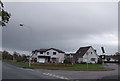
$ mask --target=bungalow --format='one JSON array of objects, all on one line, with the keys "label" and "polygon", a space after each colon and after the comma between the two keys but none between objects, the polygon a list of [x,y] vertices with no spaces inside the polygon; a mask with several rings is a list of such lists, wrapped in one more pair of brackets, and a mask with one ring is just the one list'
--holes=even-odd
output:
[{"label": "bungalow", "polygon": [[64,54],[66,53],[58,49],[52,48],[49,49],[41,49],[32,51],[32,57],[34,60],[35,61],[41,63],[45,63],[49,62],[54,63],[63,63],[64,61]]},{"label": "bungalow", "polygon": [[74,56],[75,62],[80,63],[84,62],[89,63],[97,63],[98,61],[99,56],[97,55],[96,50],[94,50],[92,46],[88,46],[86,47],[80,47],[77,51]]}]

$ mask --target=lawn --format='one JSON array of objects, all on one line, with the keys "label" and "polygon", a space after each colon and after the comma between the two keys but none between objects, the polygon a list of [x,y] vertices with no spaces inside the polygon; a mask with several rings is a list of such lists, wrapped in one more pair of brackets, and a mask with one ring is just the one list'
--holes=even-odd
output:
[{"label": "lawn", "polygon": [[[88,64],[88,66],[87,68],[87,64],[72,64],[74,65],[70,64],[56,64],[48,63],[44,64],[36,63],[32,63],[31,66],[33,68],[44,68],[57,69],[57,68],[60,69],[106,69],[105,66],[104,68],[102,64]],[[13,64],[16,64],[24,66],[29,67],[29,63],[27,62],[14,62],[10,60],[8,61],[7,59],[6,62],[9,62]]]},{"label": "lawn", "polygon": [[[73,64],[75,65],[67,64],[33,64],[35,63],[31,64],[31,67],[36,68],[49,68],[58,69],[56,68],[61,69],[59,68],[66,69],[105,69],[105,67],[104,67],[100,64],[88,64],[88,66],[87,68],[87,64]],[[14,63],[25,66],[29,66],[29,63],[17,62]]]}]

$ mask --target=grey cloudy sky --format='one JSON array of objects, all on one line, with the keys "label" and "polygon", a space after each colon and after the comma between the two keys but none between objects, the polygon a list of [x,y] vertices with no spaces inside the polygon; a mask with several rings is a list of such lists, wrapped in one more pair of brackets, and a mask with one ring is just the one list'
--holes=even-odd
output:
[{"label": "grey cloudy sky", "polygon": [[[47,2],[43,3],[44,2],[7,2],[9,3],[4,3],[5,5],[5,9],[11,13],[11,17],[10,21],[7,26],[3,28],[3,48],[7,50],[18,51],[16,50],[23,51],[30,51],[35,49],[46,48],[50,48],[52,47],[60,49],[66,52],[71,52],[76,51],[79,47],[84,46],[88,46],[90,45],[97,49],[98,53],[101,54],[101,50],[100,47],[104,45],[106,52],[106,54],[114,54],[118,49],[117,50],[118,42],[118,7],[117,3],[112,2],[104,3],[106,2],[92,3],[93,2],[89,3],[88,2],[84,3],[80,2],[76,3],[75,2],[67,3],[69,2],[60,3],[50,2],[52,3]],[[24,27],[19,27],[20,22],[24,24]]]}]

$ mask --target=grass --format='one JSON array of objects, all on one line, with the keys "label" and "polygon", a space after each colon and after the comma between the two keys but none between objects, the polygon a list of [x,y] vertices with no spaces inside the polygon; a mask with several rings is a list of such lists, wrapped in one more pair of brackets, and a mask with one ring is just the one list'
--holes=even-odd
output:
[{"label": "grass", "polygon": [[[48,64],[49,65],[45,64],[31,64],[31,67],[36,68],[51,68],[58,69],[56,68],[61,69],[59,68],[65,69],[105,69],[105,67],[104,67],[100,64],[88,64],[88,68],[87,68],[87,64],[75,64],[73,65],[69,64],[70,65],[72,66],[65,66],[65,63],[64,65],[60,64],[62,65],[58,65]],[[25,66],[29,66],[29,63],[17,62],[14,63]],[[68,65],[68,64],[67,64],[67,65]]]},{"label": "grass", "polygon": [[[88,64],[88,68],[87,68],[87,64],[73,64],[75,65],[69,64],[53,64],[49,63],[45,64],[33,63],[32,62],[31,67],[36,68],[45,68],[56,69],[104,69],[106,68],[101,65],[103,64]],[[7,59],[7,62],[9,62],[20,65],[29,67],[29,63],[27,62],[14,62],[10,60],[8,61]]]}]

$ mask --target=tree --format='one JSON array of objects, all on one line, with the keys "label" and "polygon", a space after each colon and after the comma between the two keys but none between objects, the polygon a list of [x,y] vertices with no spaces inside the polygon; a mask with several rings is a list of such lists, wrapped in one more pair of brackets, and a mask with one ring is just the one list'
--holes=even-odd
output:
[{"label": "tree", "polygon": [[66,58],[64,61],[64,63],[72,63],[72,58]]},{"label": "tree", "polygon": [[13,56],[8,52],[7,51],[3,51],[2,54],[3,59],[12,60]]},{"label": "tree", "polygon": [[6,11],[2,8],[4,8],[4,6],[1,0],[0,1],[0,7],[1,5],[0,10],[0,18],[1,16],[2,20],[0,20],[0,25],[5,26],[6,26],[6,25],[8,22],[10,18],[11,14]]},{"label": "tree", "polygon": [[14,62],[17,61],[19,56],[17,52],[14,52],[13,55],[13,60]]},{"label": "tree", "polygon": [[27,61],[27,57],[24,53],[21,57],[21,61],[26,62]]},{"label": "tree", "polygon": [[13,54],[13,61],[16,62],[26,62],[27,60],[27,56],[25,54],[21,55],[19,53],[15,52]]}]

